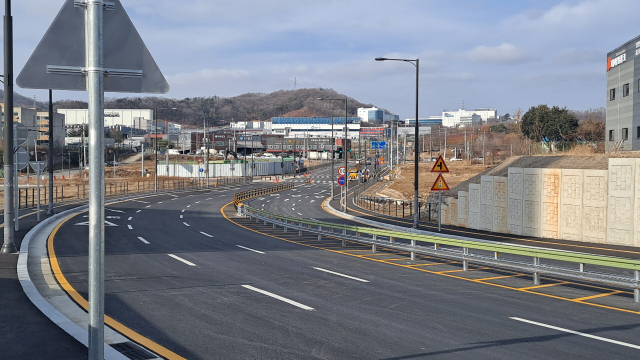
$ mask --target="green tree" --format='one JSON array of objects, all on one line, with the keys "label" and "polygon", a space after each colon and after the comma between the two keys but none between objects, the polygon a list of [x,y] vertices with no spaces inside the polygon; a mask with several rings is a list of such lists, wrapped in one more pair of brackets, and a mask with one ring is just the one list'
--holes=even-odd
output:
[{"label": "green tree", "polygon": [[538,141],[546,140],[551,141],[567,141],[572,140],[575,136],[578,125],[578,120],[570,111],[565,108],[559,108],[557,105],[550,108],[546,105],[540,105],[535,107],[531,107],[523,116],[521,124],[521,130],[523,135],[531,140]]}]

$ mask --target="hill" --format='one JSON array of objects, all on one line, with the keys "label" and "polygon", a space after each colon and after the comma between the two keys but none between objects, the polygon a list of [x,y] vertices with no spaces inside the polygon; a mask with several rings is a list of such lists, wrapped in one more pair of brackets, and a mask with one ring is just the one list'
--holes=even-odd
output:
[{"label": "hill", "polygon": [[[164,110],[161,115],[162,119],[196,127],[201,127],[205,119],[209,125],[221,126],[234,121],[268,120],[272,117],[287,116],[344,116],[344,104],[339,101],[321,101],[317,98],[342,98],[346,96],[331,89],[313,88],[315,89],[281,90],[267,94],[257,93],[248,93],[228,98],[217,97],[200,97],[180,99],[171,99],[156,97],[141,97],[107,98],[105,102],[105,109],[129,109],[178,108],[174,110]],[[71,100],[62,100],[54,103],[54,109],[65,108],[87,108],[87,102]],[[348,112],[350,116],[356,116],[358,107],[369,107],[373,105],[362,103],[349,97],[348,106]]]}]

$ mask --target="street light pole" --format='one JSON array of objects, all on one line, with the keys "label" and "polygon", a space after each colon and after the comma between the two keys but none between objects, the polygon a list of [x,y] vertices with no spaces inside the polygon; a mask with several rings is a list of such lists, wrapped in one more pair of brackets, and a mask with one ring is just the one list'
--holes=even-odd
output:
[{"label": "street light pole", "polygon": [[418,199],[419,193],[418,187],[419,173],[419,134],[418,111],[419,69],[419,59],[403,59],[381,58],[375,58],[376,61],[387,61],[387,60],[408,62],[412,64],[416,67],[416,91],[415,112],[414,155],[415,153],[414,168],[414,219],[413,228],[418,229],[419,209],[419,203]]},{"label": "street light pole", "polygon": [[157,121],[157,111],[159,110],[168,109],[172,109],[174,110],[178,108],[160,108],[156,107],[155,109],[154,107],[154,115],[153,113],[155,129],[154,146],[155,153],[154,156],[154,193],[157,193],[158,189],[158,175],[157,173],[158,169],[157,165],[158,161],[157,157],[158,151],[158,141],[157,134],[158,130]]},{"label": "street light pole", "polygon": [[[344,199],[344,212],[347,213],[348,211],[347,201],[348,187],[348,175],[349,177],[348,168],[347,142],[348,132],[348,98],[345,97],[344,99],[330,99],[318,98],[318,100],[327,101],[344,101],[345,105],[345,120],[344,125],[343,146],[343,153],[345,172]],[[332,138],[333,136],[333,120],[332,122]],[[333,177],[333,162],[332,164],[332,179]],[[333,189],[333,184],[332,186],[332,191]],[[332,192],[332,197],[333,195],[333,190]]]}]

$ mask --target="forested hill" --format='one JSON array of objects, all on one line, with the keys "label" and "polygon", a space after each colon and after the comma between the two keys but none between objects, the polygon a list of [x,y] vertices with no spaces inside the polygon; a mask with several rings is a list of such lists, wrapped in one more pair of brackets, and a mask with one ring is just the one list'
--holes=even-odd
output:
[{"label": "forested hill", "polygon": [[[216,97],[202,97],[179,99],[171,99],[155,97],[143,97],[109,98],[105,100],[105,109],[130,109],[177,108],[177,110],[163,110],[158,114],[160,118],[182,124],[201,127],[205,119],[209,125],[223,125],[233,121],[264,120],[280,116],[344,116],[344,103],[340,101],[321,101],[317,98],[344,98],[345,96],[331,89],[313,88],[315,89],[281,90],[267,94],[255,93],[249,93],[229,98]],[[65,108],[87,108],[87,103],[73,100],[63,100],[54,103],[54,109]],[[373,105],[359,102],[349,96],[348,107],[349,116],[356,116],[358,107],[369,107]]]}]

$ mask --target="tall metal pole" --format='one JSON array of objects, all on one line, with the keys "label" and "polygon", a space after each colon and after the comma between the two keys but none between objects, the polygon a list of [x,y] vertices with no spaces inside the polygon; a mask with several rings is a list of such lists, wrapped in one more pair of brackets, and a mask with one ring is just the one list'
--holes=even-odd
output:
[{"label": "tall metal pole", "polygon": [[419,72],[419,59],[415,59],[416,73],[416,92],[415,115],[416,120],[415,127],[415,135],[414,149],[415,155],[414,186],[414,221],[413,228],[418,229],[419,209],[419,152],[419,131],[418,112],[418,108]]},{"label": "tall metal pole", "polygon": [[54,118],[52,98],[52,91],[53,90],[49,89],[49,109],[48,107],[49,115],[49,154],[48,158],[49,178],[49,197],[47,215],[54,215],[53,204],[54,200],[53,193],[53,181],[54,149]]},{"label": "tall metal pole", "polygon": [[89,290],[89,360],[104,360],[104,194],[103,190],[105,185],[103,164],[104,158],[103,138],[104,128],[104,86],[103,63],[103,4],[99,2],[87,2],[86,7],[86,44],[86,66],[87,70],[86,85],[88,92],[89,134],[90,165],[89,174]]},{"label": "tall metal pole", "polygon": [[335,179],[334,150],[335,145],[334,130],[334,118],[332,115],[331,120],[331,152],[330,150],[331,158],[331,176],[330,180],[331,188],[331,199],[333,199],[334,195],[334,183]]},{"label": "tall metal pole", "polygon": [[14,141],[13,126],[13,31],[11,11],[11,0],[5,0],[4,33],[4,93],[5,97],[4,112],[4,150],[3,154],[5,182],[4,187],[4,242],[0,253],[5,254],[16,253],[16,247],[14,241],[14,229],[13,225],[14,217],[14,185],[12,181],[14,169],[13,154],[14,150],[13,145]]},{"label": "tall metal pole", "polygon": [[207,118],[203,119],[203,140],[205,147],[205,168],[204,170],[206,178],[206,186],[208,189],[209,185],[209,144],[208,133],[206,125],[206,119]]},{"label": "tall metal pole", "polygon": [[158,133],[157,120],[157,108],[158,107],[154,108],[154,124],[155,126],[154,143],[154,193],[157,193],[158,187],[158,182],[157,165],[158,159],[157,161],[158,146],[157,131]]},{"label": "tall metal pole", "polygon": [[347,213],[348,211],[347,201],[348,189],[349,172],[348,167],[348,154],[347,147],[348,129],[347,122],[348,124],[347,118],[348,114],[347,99],[346,96],[344,100],[345,104],[345,116],[344,135],[343,146],[345,173],[344,199],[344,212]]}]

